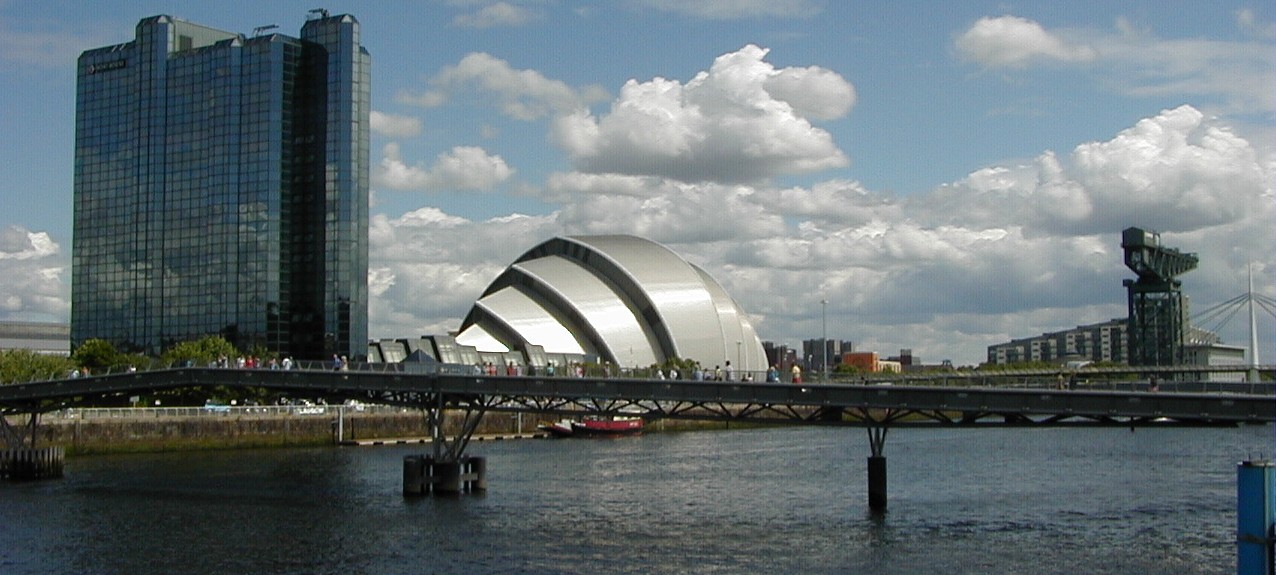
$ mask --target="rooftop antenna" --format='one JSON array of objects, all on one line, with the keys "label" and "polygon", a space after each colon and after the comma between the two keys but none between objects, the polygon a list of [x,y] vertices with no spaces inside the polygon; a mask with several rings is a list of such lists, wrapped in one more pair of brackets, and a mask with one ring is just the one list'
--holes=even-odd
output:
[{"label": "rooftop antenna", "polygon": [[255,37],[260,36],[264,32],[275,29],[279,28],[279,26],[274,24],[269,25],[260,26],[253,29],[253,36]]},{"label": "rooftop antenna", "polygon": [[329,17],[329,13],[327,9],[321,8],[316,8],[308,11],[307,19],[320,19]]}]

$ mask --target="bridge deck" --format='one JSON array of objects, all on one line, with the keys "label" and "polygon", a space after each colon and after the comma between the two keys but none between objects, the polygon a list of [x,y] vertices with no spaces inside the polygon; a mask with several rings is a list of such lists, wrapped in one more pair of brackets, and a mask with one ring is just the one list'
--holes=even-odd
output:
[{"label": "bridge deck", "polygon": [[667,380],[480,376],[361,371],[246,370],[207,368],[184,368],[0,386],[0,414],[48,412],[69,407],[118,404],[128,396],[174,389],[221,386],[265,389],[301,397],[322,397],[332,401],[354,399],[372,403],[492,411],[573,414],[639,414],[653,418],[714,419],[823,424],[887,423],[915,414],[925,420],[951,424],[992,423],[1029,424],[1111,423],[1165,421],[1198,424],[1259,423],[1276,421],[1276,397],[1238,393],[1205,393],[1026,389],[900,385],[807,384],[674,381]]}]

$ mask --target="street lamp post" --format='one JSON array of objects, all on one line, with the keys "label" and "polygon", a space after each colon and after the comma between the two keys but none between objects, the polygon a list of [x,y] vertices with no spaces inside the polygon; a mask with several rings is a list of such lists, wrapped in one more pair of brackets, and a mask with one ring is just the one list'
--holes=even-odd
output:
[{"label": "street lamp post", "polygon": [[827,381],[828,377],[827,371],[828,367],[827,356],[828,349],[826,312],[827,306],[827,299],[821,299],[822,311],[822,336],[821,340],[822,352],[822,380]]},{"label": "street lamp post", "polygon": [[738,372],[738,376],[740,380],[744,380],[744,367],[742,361],[742,340],[737,340],[737,361],[736,368],[734,371]]}]

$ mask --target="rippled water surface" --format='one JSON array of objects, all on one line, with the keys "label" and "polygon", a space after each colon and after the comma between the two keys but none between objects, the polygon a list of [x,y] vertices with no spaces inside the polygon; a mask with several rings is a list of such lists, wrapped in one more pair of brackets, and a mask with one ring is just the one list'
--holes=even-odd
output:
[{"label": "rippled water surface", "polygon": [[795,428],[663,434],[613,440],[531,440],[471,443],[470,453],[488,457],[489,489],[485,495],[410,499],[401,497],[402,456],[422,451],[421,445],[90,457],[69,459],[64,480],[0,486],[0,574],[68,573],[911,573],[1233,573],[1235,569],[1235,465],[1245,458],[1273,457],[1272,426],[1221,429],[895,429],[888,435],[889,512],[876,518],[866,511],[867,434],[860,428]]}]

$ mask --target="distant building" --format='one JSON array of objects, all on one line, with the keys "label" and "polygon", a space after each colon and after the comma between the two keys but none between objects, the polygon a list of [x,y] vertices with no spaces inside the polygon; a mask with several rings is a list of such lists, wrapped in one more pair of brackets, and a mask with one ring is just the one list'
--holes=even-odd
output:
[{"label": "distant building", "polygon": [[866,372],[875,373],[881,370],[879,355],[875,352],[847,352],[842,355],[840,364]]},{"label": "distant building", "polygon": [[[1215,343],[1191,344],[1184,346],[1184,359],[1185,365],[1194,366],[1243,366],[1248,365],[1246,358],[1245,348],[1237,346],[1229,346]],[[1199,379],[1215,382],[1243,382],[1246,378],[1246,372],[1204,372]]]},{"label": "distant building", "polygon": [[1127,336],[1128,324],[1126,319],[1120,318],[1097,324],[1081,326],[1068,330],[1043,334],[1035,337],[1013,340],[1006,343],[989,346],[987,350],[987,360],[989,364],[998,365],[1027,362],[1062,363],[1068,361],[1098,361],[1125,363],[1128,346]]},{"label": "distant building", "polygon": [[769,365],[775,366],[783,371],[786,370],[795,363],[798,363],[798,357],[797,350],[790,348],[786,345],[768,341],[763,341],[762,343]]},{"label": "distant building", "polygon": [[920,358],[913,355],[912,349],[906,348],[900,350],[899,356],[892,356],[887,358],[888,361],[893,361],[899,363],[903,371],[909,371],[923,368],[922,363]]},{"label": "distant building", "polygon": [[830,372],[839,364],[844,353],[854,351],[853,342],[819,338],[819,339],[803,340],[803,355],[807,362],[807,369],[818,371],[826,363]]},{"label": "distant building", "polygon": [[370,55],[361,45],[359,24],[354,17],[312,10],[298,38],[272,33],[246,35],[217,30],[166,15],[140,20],[134,41],[82,52],[77,69],[71,340],[76,345],[90,338],[102,338],[125,350],[156,353],[175,342],[219,334],[242,348],[258,345],[279,353],[315,359],[338,354],[361,358],[367,350]]},{"label": "distant building", "polygon": [[68,356],[70,352],[70,328],[68,324],[24,322],[0,322],[0,350],[29,350],[40,354]]}]

